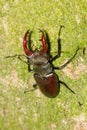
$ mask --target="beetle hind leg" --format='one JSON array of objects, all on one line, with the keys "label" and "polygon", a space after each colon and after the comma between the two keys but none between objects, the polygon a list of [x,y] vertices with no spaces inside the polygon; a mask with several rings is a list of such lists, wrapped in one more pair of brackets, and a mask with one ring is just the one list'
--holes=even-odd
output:
[{"label": "beetle hind leg", "polygon": [[64,85],[68,90],[74,94],[76,93],[71,89],[69,88],[65,82],[61,81],[59,81],[59,83]]},{"label": "beetle hind leg", "polygon": [[76,94],[72,89],[68,87],[66,83],[62,81],[59,81],[59,83],[63,85],[69,90],[71,90],[69,91],[73,93],[75,97],[77,102],[78,102],[79,106],[82,106],[84,104],[82,103],[78,100],[78,95],[76,95]]}]

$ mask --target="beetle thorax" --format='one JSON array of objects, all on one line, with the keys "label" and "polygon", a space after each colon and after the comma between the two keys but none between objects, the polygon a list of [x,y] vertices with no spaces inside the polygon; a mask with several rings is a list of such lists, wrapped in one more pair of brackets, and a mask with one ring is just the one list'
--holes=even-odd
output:
[{"label": "beetle thorax", "polygon": [[30,61],[29,59],[30,64],[34,65],[33,66],[33,70],[35,74],[36,73],[41,76],[43,77],[52,72],[52,67],[50,63],[48,61],[49,58],[48,58],[47,54],[39,54],[39,52],[35,52],[30,58]]}]

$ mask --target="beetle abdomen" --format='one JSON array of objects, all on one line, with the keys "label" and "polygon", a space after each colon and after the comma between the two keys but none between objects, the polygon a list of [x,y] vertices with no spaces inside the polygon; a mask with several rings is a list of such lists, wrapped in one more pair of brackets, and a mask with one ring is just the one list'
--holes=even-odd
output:
[{"label": "beetle abdomen", "polygon": [[50,98],[54,98],[55,97],[59,94],[60,90],[60,84],[58,83],[59,79],[58,81],[58,76],[54,73],[50,73],[52,74],[49,74],[44,77],[39,76],[38,74],[34,74],[34,77],[36,81],[38,86],[39,86],[39,88],[44,95]]}]

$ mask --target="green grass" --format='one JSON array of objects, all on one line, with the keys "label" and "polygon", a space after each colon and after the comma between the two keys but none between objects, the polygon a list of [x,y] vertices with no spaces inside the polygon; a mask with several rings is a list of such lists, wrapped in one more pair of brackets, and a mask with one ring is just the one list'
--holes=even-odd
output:
[{"label": "green grass", "polygon": [[[8,1],[6,0],[1,0],[0,5],[0,130],[59,130],[75,130],[76,125],[81,128],[85,129],[87,120],[86,115],[87,117],[87,44],[87,12],[87,1],[81,0],[60,0],[62,1],[56,0],[48,0],[44,1],[40,0],[13,0]],[[29,93],[24,94],[24,90],[30,86],[32,89],[33,80],[31,77],[33,73],[28,73],[27,65],[23,63],[16,58],[12,59],[6,59],[5,56],[17,54],[24,54],[22,44],[24,33],[29,29],[34,31],[33,38],[33,43],[38,46],[38,39],[39,35],[37,29],[39,28],[44,29],[49,33],[52,49],[52,53],[54,56],[57,51],[57,38],[58,32],[60,25],[64,25],[66,27],[62,31],[61,35],[62,43],[62,49],[63,53],[60,59],[55,61],[54,64],[59,66],[64,63],[65,60],[70,58],[74,53],[77,47],[86,48],[86,53],[84,56],[81,49],[78,53],[76,57],[73,61],[68,68],[60,71],[56,71],[62,81],[66,82],[70,88],[74,90],[79,96],[78,99],[85,104],[80,107],[75,99],[74,95],[68,91],[65,87],[61,86],[61,91],[59,95],[54,99],[50,99],[44,96],[39,90]],[[29,78],[29,85],[28,87],[27,80]]]}]

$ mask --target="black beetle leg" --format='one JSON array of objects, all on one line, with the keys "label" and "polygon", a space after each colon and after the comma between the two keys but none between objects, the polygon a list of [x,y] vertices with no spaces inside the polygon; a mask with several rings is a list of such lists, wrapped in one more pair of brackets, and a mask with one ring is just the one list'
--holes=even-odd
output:
[{"label": "black beetle leg", "polygon": [[27,59],[28,69],[29,72],[33,71],[31,68],[28,57]]},{"label": "black beetle leg", "polygon": [[74,94],[76,93],[71,89],[69,88],[65,82],[61,81],[59,81],[59,83],[64,85],[64,86]]},{"label": "black beetle leg", "polygon": [[27,64],[28,64],[28,62],[23,60],[21,57],[27,57],[24,55],[18,55],[16,54],[12,56],[7,56],[4,58],[12,58],[16,57],[21,61]]},{"label": "black beetle leg", "polygon": [[[28,70],[29,72],[33,70],[30,68],[29,60],[27,56],[23,55],[18,55],[16,54],[12,56],[7,56],[4,58],[12,58],[16,57],[21,61],[27,64],[28,66]],[[27,58],[27,61],[25,61],[21,58],[23,57]]]},{"label": "black beetle leg", "polygon": [[29,60],[27,56],[23,55],[24,56],[27,58],[27,61],[22,60],[21,55],[18,55],[18,59],[27,64],[28,66],[28,70],[29,72],[33,71],[30,67],[30,65]]},{"label": "black beetle leg", "polygon": [[30,66],[30,64],[28,64],[28,70],[29,72],[33,71]]},{"label": "black beetle leg", "polygon": [[61,25],[59,30],[58,37],[58,54],[51,59],[51,62],[55,60],[61,56],[61,40],[60,36],[62,27],[65,27]]},{"label": "black beetle leg", "polygon": [[79,101],[78,101],[78,97],[74,91],[68,87],[66,83],[62,81],[59,81],[59,83],[63,85],[69,90],[71,90],[69,91],[73,93],[75,97],[77,102],[78,102],[79,105],[79,106],[84,105]]},{"label": "black beetle leg", "polygon": [[36,89],[37,89],[37,84],[33,84],[33,88]]},{"label": "black beetle leg", "polygon": [[37,84],[34,84],[33,87],[33,89],[23,91],[25,92],[23,93],[32,92],[30,91],[35,91],[37,88]]},{"label": "black beetle leg", "polygon": [[67,66],[75,57],[77,53],[80,48],[78,47],[75,53],[66,63],[59,67],[55,67],[54,65],[53,69],[55,69],[60,70]]}]

